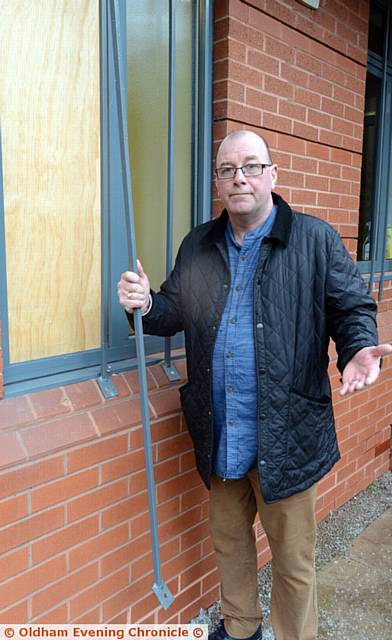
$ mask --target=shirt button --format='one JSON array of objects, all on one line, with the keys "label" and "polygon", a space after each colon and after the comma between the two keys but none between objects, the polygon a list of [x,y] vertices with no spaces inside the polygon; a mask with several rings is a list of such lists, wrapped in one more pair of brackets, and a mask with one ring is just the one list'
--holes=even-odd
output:
[{"label": "shirt button", "polygon": [[228,351],[226,355],[228,357],[226,358],[231,358],[233,354],[232,353],[231,351]]},{"label": "shirt button", "polygon": [[232,318],[231,318],[229,322],[231,323],[229,324],[235,324],[236,322],[236,318],[234,317]]},{"label": "shirt button", "polygon": [[226,283],[224,283],[223,287],[224,289],[228,289],[228,284]]},{"label": "shirt button", "polygon": [[266,414],[264,413],[260,415],[260,419],[264,420],[265,418],[266,420]]},{"label": "shirt button", "polygon": [[266,373],[266,370],[262,368],[260,370],[259,368],[259,372],[262,376],[263,375]]},{"label": "shirt button", "polygon": [[216,330],[216,326],[214,324],[212,327],[213,332],[214,331]]},{"label": "shirt button", "polygon": [[232,386],[228,386],[227,388],[227,392],[230,393],[231,393],[235,390],[234,389]]},{"label": "shirt button", "polygon": [[260,466],[265,466],[266,465],[266,461],[265,460],[261,460],[260,462]]},{"label": "shirt button", "polygon": [[210,368],[206,368],[206,372],[209,373],[210,373]]},{"label": "shirt button", "polygon": [[229,421],[228,419],[228,423],[231,427],[232,426],[235,424],[235,421],[231,419]]},{"label": "shirt button", "polygon": [[240,285],[236,285],[235,289],[237,292],[241,290],[241,286]]},{"label": "shirt button", "polygon": [[241,258],[242,261],[245,261],[246,259],[246,255],[242,255]]},{"label": "shirt button", "polygon": [[256,326],[257,329],[261,329],[263,328],[263,324],[261,323],[257,323]]}]

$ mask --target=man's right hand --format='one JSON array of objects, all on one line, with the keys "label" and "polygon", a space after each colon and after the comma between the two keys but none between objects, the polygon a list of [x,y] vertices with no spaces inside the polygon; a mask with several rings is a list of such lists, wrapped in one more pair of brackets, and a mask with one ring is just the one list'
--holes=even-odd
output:
[{"label": "man's right hand", "polygon": [[149,302],[150,287],[148,278],[144,271],[139,259],[137,262],[138,270],[138,274],[131,271],[127,271],[122,274],[117,286],[118,296],[120,303],[128,313],[133,313],[134,308],[140,308],[142,313],[148,310]]}]

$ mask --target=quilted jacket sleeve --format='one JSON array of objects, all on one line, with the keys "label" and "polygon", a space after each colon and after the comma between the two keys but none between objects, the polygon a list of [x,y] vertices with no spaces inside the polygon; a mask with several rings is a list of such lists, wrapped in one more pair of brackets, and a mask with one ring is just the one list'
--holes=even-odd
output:
[{"label": "quilted jacket sleeve", "polygon": [[330,335],[335,342],[338,355],[337,367],[342,373],[346,365],[356,352],[365,347],[377,345],[378,341],[376,322],[376,316],[377,306],[371,295],[367,291],[365,284],[356,266],[337,233],[333,232],[326,277],[326,307],[328,327]]},{"label": "quilted jacket sleeve", "polygon": [[[180,247],[173,270],[167,279],[161,286],[159,292],[151,290],[152,302],[152,306],[150,312],[143,317],[143,327],[144,333],[153,335],[164,336],[173,336],[178,332],[183,330],[183,319],[181,297],[181,247]],[[134,328],[133,315],[127,313],[128,320],[132,328]]]}]

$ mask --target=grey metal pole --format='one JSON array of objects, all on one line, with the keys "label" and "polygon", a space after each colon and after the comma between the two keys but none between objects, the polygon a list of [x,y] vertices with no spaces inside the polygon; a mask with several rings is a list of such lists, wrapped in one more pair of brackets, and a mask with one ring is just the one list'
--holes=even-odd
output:
[{"label": "grey metal pole", "polygon": [[[160,556],[156,508],[155,487],[153,469],[147,383],[142,320],[140,309],[136,309],[134,313],[135,335],[140,389],[141,409],[144,439],[148,493],[154,573],[155,580],[152,589],[163,607],[167,609],[174,600],[173,596],[161,577],[160,568]],[[126,98],[125,88],[120,71],[122,49],[120,45],[120,26],[118,0],[110,0],[114,61],[116,86],[117,108],[119,127],[122,176],[127,229],[128,251],[131,270],[137,272],[137,261],[134,216],[132,200],[131,179],[128,140]]]},{"label": "grey metal pole", "polygon": [[[168,149],[167,172],[167,204],[166,249],[166,276],[170,275],[173,265],[173,213],[174,191],[174,171],[175,109],[176,87],[176,0],[169,0],[169,54],[168,101]],[[168,336],[165,340],[164,360],[162,367],[169,380],[173,381],[180,380],[180,376],[171,360],[171,338]]]}]

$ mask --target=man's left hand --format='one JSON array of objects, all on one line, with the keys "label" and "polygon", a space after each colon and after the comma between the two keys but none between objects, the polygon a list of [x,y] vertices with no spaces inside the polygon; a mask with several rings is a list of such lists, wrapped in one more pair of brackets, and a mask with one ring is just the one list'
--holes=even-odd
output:
[{"label": "man's left hand", "polygon": [[375,382],[378,377],[380,370],[380,359],[388,354],[392,353],[392,345],[388,344],[384,344],[371,347],[366,347],[358,351],[348,363],[344,369],[342,377],[342,386],[339,391],[341,395],[363,389],[366,386]]}]

